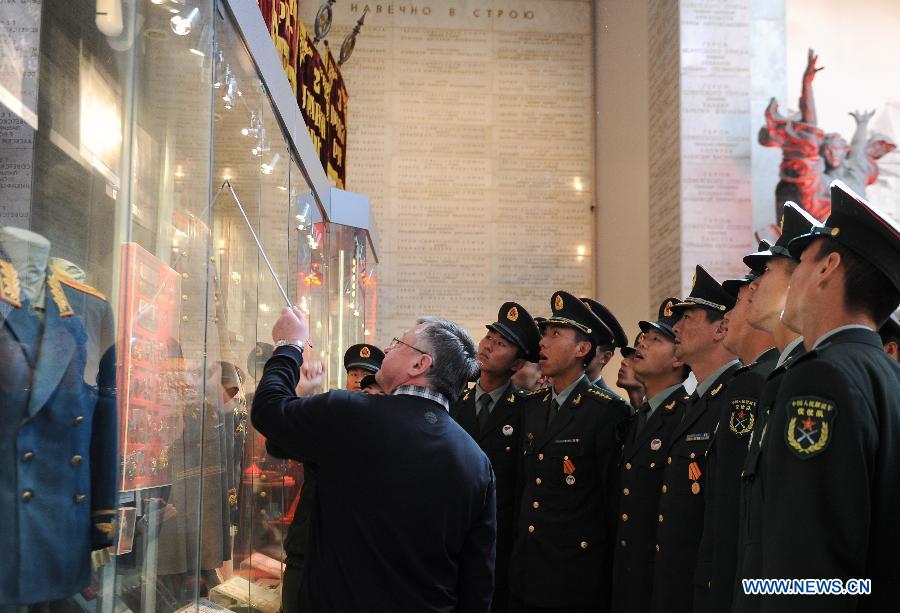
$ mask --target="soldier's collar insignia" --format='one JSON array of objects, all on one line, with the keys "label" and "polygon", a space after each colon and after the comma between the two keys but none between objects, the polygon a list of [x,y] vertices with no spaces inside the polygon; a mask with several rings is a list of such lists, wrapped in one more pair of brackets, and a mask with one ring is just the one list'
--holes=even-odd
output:
[{"label": "soldier's collar insignia", "polygon": [[56,273],[51,273],[47,278],[47,285],[52,299],[56,305],[61,318],[66,318],[74,315],[74,311],[67,299],[61,285],[61,280]]},{"label": "soldier's collar insignia", "polygon": [[542,402],[545,402],[549,400],[551,395],[549,393],[544,397]]},{"label": "soldier's collar insignia", "polygon": [[672,401],[666,405],[664,405],[665,410],[668,411],[672,411],[674,410],[676,405],[676,401],[674,400]]},{"label": "soldier's collar insignia", "polygon": [[741,399],[735,399],[730,402],[732,406],[729,418],[729,428],[733,434],[739,437],[745,436],[752,431],[755,424],[755,414],[757,405],[757,401],[753,399],[743,398]]},{"label": "soldier's collar insignia", "polygon": [[710,391],[710,397],[714,397],[720,393],[723,387],[723,383],[719,383],[717,386]]},{"label": "soldier's collar insignia", "polygon": [[683,398],[684,401],[690,400],[691,395],[686,394]]},{"label": "soldier's collar insignia", "polygon": [[369,348],[365,346],[364,346],[360,349],[359,356],[362,358],[366,359],[371,357],[371,352]]},{"label": "soldier's collar insignia", "polygon": [[468,401],[471,392],[469,391],[467,391],[464,395],[462,399],[464,401]]},{"label": "soldier's collar insignia", "polygon": [[562,297],[559,293],[555,296],[554,303],[554,308],[557,312],[562,310],[564,306],[564,302]]},{"label": "soldier's collar insignia", "polygon": [[508,403],[513,404],[515,403],[515,393],[511,393],[506,399]]},{"label": "soldier's collar insignia", "polygon": [[5,260],[0,260],[0,299],[16,308],[21,308],[20,285],[17,272],[12,264]]},{"label": "soldier's collar insignia", "polygon": [[513,322],[517,321],[518,317],[518,312],[517,308],[513,306],[508,311],[506,315],[506,316],[508,320]]},{"label": "soldier's collar insignia", "polygon": [[791,397],[788,403],[788,419],[785,430],[785,441],[787,445],[796,456],[802,459],[810,458],[820,454],[825,451],[832,437],[837,408],[834,402],[823,398],[810,396]]},{"label": "soldier's collar insignia", "polygon": [[663,314],[666,317],[672,317],[673,315],[673,309],[672,311],[673,302],[671,300],[666,302],[664,309]]},{"label": "soldier's collar insignia", "polygon": [[582,401],[582,397],[580,393],[573,399],[572,405],[576,407],[580,405]]}]

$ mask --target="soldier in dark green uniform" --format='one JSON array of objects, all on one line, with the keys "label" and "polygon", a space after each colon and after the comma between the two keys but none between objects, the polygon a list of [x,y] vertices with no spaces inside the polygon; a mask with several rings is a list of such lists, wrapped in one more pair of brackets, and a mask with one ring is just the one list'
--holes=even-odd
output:
[{"label": "soldier in dark green uniform", "polygon": [[510,577],[511,611],[528,613],[548,611],[572,613],[601,610],[609,605],[612,560],[613,516],[615,505],[616,456],[620,445],[620,429],[630,410],[625,404],[593,386],[584,374],[597,346],[612,343],[613,335],[580,299],[566,292],[556,292],[551,299],[552,316],[541,323],[540,364],[543,372],[553,378],[553,387],[532,393],[524,404],[522,418],[523,444],[520,499]]},{"label": "soldier in dark green uniform", "polygon": [[495,476],[497,507],[497,535],[494,596],[490,610],[495,613],[507,611],[509,602],[508,582],[509,560],[512,553],[516,496],[516,473],[521,453],[521,407],[525,401],[510,380],[511,376],[528,361],[538,360],[540,333],[530,314],[521,305],[508,301],[501,306],[495,323],[487,325],[487,333],[479,343],[477,357],[480,374],[473,388],[465,392],[450,408],[450,414],[475,440],[491,461]]},{"label": "soldier in dark green uniform", "polygon": [[895,611],[897,606],[900,566],[895,562],[900,543],[897,521],[900,505],[900,365],[885,354],[877,331],[900,302],[900,226],[837,180],[831,185],[831,214],[824,224],[791,241],[789,249],[800,261],[792,275],[782,320],[803,335],[809,352],[792,361],[784,375],[765,432],[760,465],[766,472],[762,501],[762,578],[871,578],[871,596],[766,596],[760,604],[763,612]]},{"label": "soldier in dark green uniform", "polygon": [[[300,611],[299,604],[300,586],[303,580],[310,530],[310,518],[316,495],[316,467],[309,463],[304,463],[303,482],[292,522],[289,527],[283,543],[286,557],[282,589],[282,613],[296,613]],[[346,350],[343,361],[347,373],[346,386],[347,391],[361,391],[360,382],[365,375],[377,372],[384,358],[384,352],[372,344],[356,344]],[[268,452],[275,457],[291,459],[287,454],[267,440],[266,447]]]},{"label": "soldier in dark green uniform", "polygon": [[609,309],[597,301],[583,296],[582,300],[591,310],[610,330],[613,334],[613,341],[597,348],[594,358],[586,369],[586,375],[595,386],[616,398],[622,398],[610,388],[602,376],[602,371],[612,358],[616,348],[622,348],[628,346],[628,340],[624,330],[619,321]]},{"label": "soldier in dark green uniform", "polygon": [[[693,605],[693,585],[697,554],[703,523],[704,493],[707,482],[705,453],[712,439],[719,416],[723,411],[726,387],[739,363],[733,354],[723,346],[726,330],[723,317],[734,305],[734,299],[702,267],[697,266],[691,293],[683,302],[673,305],[672,310],[681,315],[673,327],[675,334],[675,356],[690,367],[699,383],[688,401],[683,418],[672,434],[665,467],[659,507],[651,610],[662,613],[691,613]],[[619,520],[626,523],[629,518],[623,515]]]},{"label": "soldier in dark green uniform", "polygon": [[789,254],[788,245],[793,238],[806,233],[818,222],[796,204],[789,202],[783,206],[781,235],[774,245],[745,257],[744,262],[759,275],[751,284],[753,291],[748,307],[747,319],[751,326],[771,334],[780,353],[774,369],[765,379],[758,401],[754,428],[749,437],[749,444],[741,476],[741,489],[739,505],[738,556],[733,607],[735,611],[759,611],[759,601],[747,597],[740,588],[740,579],[760,577],[761,570],[760,531],[761,495],[760,481],[762,477],[757,468],[762,432],[769,416],[786,365],[794,358],[804,352],[802,336],[785,326],[779,317],[783,311],[791,275],[798,262]]},{"label": "soldier in dark green uniform", "polygon": [[634,369],[645,385],[647,398],[639,404],[637,413],[630,418],[622,449],[619,466],[619,517],[627,517],[627,521],[619,521],[615,544],[612,612],[617,613],[644,613],[650,609],[650,587],[653,577],[653,565],[658,502],[661,494],[662,474],[672,433],[681,421],[684,405],[688,397],[682,384],[689,372],[683,363],[675,357],[675,336],[672,326],[677,318],[672,306],[681,301],[676,298],[667,298],[660,306],[657,320],[653,322],[639,321],[642,332],[635,352],[630,358]]},{"label": "soldier in dark green uniform", "polygon": [[643,402],[646,395],[646,390],[644,384],[635,374],[633,368],[633,357],[644,333],[639,333],[635,338],[634,345],[623,347],[620,350],[622,357],[617,375],[616,385],[625,390],[628,395],[628,401],[634,411],[638,409]]},{"label": "soldier in dark green uniform", "polygon": [[[747,449],[747,442],[756,424],[758,400],[765,378],[774,368],[780,352],[775,348],[773,336],[768,332],[752,328],[746,318],[755,287],[750,284],[757,277],[753,271],[741,277],[723,282],[722,287],[736,298],[736,304],[725,316],[727,330],[724,347],[738,356],[743,366],[736,371],[725,393],[713,440],[706,454],[707,465],[703,535],[700,542],[695,582],[694,611],[714,613],[731,610],[736,575],[740,477]],[[758,252],[768,248],[770,244],[762,242]]]}]

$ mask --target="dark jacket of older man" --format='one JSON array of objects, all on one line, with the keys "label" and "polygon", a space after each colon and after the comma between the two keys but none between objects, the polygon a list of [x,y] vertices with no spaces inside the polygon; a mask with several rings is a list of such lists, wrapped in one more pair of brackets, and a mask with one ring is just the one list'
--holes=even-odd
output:
[{"label": "dark jacket of older man", "polygon": [[301,399],[294,395],[302,353],[291,346],[279,347],[267,364],[255,396],[251,416],[253,425],[272,442],[289,453],[291,457],[319,465],[317,500],[313,511],[306,575],[299,598],[304,610],[322,612],[488,612],[493,586],[496,531],[494,479],[489,460],[467,433],[450,418],[444,397],[423,388],[408,386],[398,388],[393,395],[368,395],[340,390]]}]

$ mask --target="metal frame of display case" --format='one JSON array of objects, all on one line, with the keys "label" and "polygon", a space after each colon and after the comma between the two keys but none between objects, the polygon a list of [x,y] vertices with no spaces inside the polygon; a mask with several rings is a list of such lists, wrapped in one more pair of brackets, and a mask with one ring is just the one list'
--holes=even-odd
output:
[{"label": "metal frame of display case", "polygon": [[368,197],[332,187],[319,160],[308,133],[307,128],[268,31],[256,2],[251,0],[223,0],[220,5],[227,9],[243,40],[260,77],[267,89],[271,100],[292,150],[319,206],[325,217],[324,221],[353,226],[365,231],[372,255],[378,263],[378,237]]}]

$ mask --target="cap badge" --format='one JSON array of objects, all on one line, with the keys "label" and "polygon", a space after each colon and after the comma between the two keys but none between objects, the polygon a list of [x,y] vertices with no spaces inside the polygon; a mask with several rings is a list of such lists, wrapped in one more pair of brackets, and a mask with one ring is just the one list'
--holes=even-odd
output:
[{"label": "cap badge", "polygon": [[359,354],[361,358],[366,359],[370,358],[371,356],[371,352],[369,348],[364,346],[365,347],[362,347]]},{"label": "cap badge", "polygon": [[512,426],[507,424],[502,427],[502,434],[508,437],[513,435],[514,429]]},{"label": "cap badge", "polygon": [[662,440],[658,438],[654,438],[650,443],[650,447],[652,451],[657,451],[661,448],[662,444]]},{"label": "cap badge", "polygon": [[564,302],[562,296],[558,294],[555,296],[554,303],[554,308],[557,312],[558,311],[562,310],[564,306]]},{"label": "cap badge", "polygon": [[666,302],[663,312],[663,316],[665,317],[669,317],[673,316],[673,311],[672,309],[673,303],[671,300]]},{"label": "cap badge", "polygon": [[508,311],[506,316],[508,320],[513,322],[517,321],[518,317],[518,311],[516,307],[511,307]]}]

